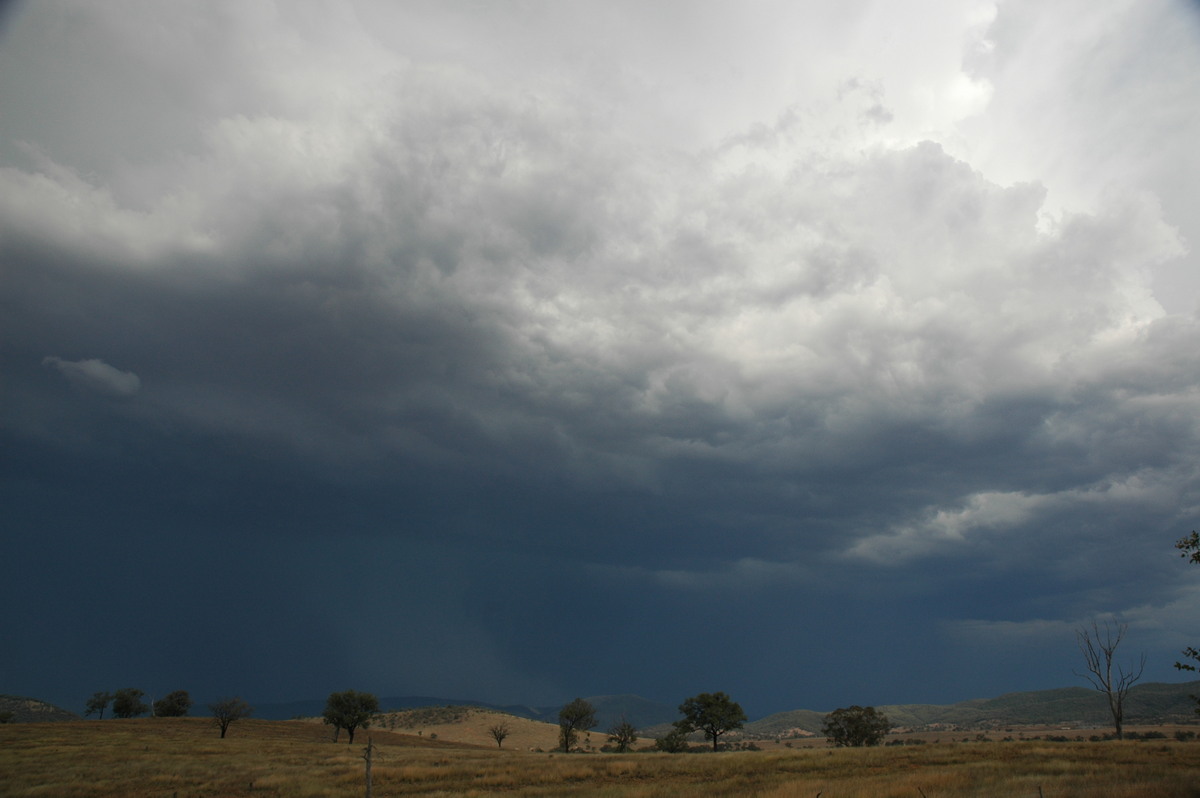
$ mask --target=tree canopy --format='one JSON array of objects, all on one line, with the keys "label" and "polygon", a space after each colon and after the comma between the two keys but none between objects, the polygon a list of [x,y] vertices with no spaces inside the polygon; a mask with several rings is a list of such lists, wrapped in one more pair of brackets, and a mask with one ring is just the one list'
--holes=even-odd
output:
[{"label": "tree canopy", "polygon": [[[1180,556],[1186,559],[1193,564],[1200,564],[1200,533],[1192,531],[1190,535],[1182,538],[1176,542],[1175,546],[1180,552]],[[1193,646],[1187,646],[1182,653],[1184,657],[1193,662],[1182,662],[1178,661],[1173,665],[1177,669],[1183,671],[1196,672],[1200,666],[1200,650]],[[1192,699],[1196,702],[1196,713],[1200,715],[1200,695],[1191,695]]]},{"label": "tree canopy", "polygon": [[227,697],[210,704],[209,708],[220,730],[220,737],[225,738],[229,726],[235,721],[251,715],[252,709],[247,702],[239,697]]},{"label": "tree canopy", "polygon": [[179,717],[186,716],[193,703],[187,691],[179,690],[171,693],[153,703],[154,715],[160,717]]},{"label": "tree canopy", "polygon": [[368,728],[371,718],[379,711],[378,698],[370,693],[349,690],[339,693],[329,695],[323,715],[324,723],[334,726],[336,730],[345,729],[349,736],[348,743],[352,744],[355,731],[359,727]]},{"label": "tree canopy", "polygon": [[116,691],[112,699],[112,711],[114,716],[120,718],[132,718],[146,713],[150,708],[141,700],[145,695],[143,691],[135,688],[124,688]]},{"label": "tree canopy", "polygon": [[682,721],[677,721],[673,726],[672,730],[662,737],[655,739],[655,749],[667,753],[682,753],[688,751],[688,741],[687,739],[689,732],[686,726],[681,727]]},{"label": "tree canopy", "polygon": [[561,708],[559,714],[559,723],[560,729],[559,742],[564,752],[569,753],[576,745],[579,732],[590,729],[596,725],[595,709],[589,702],[582,698],[577,698]]},{"label": "tree canopy", "polygon": [[103,719],[104,712],[113,699],[113,695],[106,691],[95,692],[87,701],[85,715],[86,716],[98,713],[99,719]]},{"label": "tree canopy", "polygon": [[826,737],[838,747],[859,747],[879,745],[891,727],[891,723],[887,716],[874,708],[855,705],[847,708],[839,708],[825,716],[822,730]]},{"label": "tree canopy", "polygon": [[725,692],[703,693],[687,699],[680,705],[679,710],[684,716],[683,720],[675,725],[691,730],[703,730],[706,739],[712,740],[714,751],[718,750],[719,737],[726,732],[742,727],[747,717],[738,703],[732,701]]}]

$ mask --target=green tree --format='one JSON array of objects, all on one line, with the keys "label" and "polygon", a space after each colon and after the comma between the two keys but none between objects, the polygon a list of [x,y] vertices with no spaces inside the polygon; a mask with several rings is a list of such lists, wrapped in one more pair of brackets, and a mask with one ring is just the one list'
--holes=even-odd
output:
[{"label": "green tree", "polygon": [[688,750],[688,740],[689,730],[682,721],[677,721],[672,731],[660,738],[656,738],[655,745],[656,750],[668,753],[682,753]]},{"label": "green tree", "polygon": [[112,711],[114,716],[120,718],[131,718],[146,713],[150,708],[141,700],[145,695],[143,691],[133,688],[124,688],[114,693],[112,701]]},{"label": "green tree", "polygon": [[168,694],[163,698],[153,702],[153,714],[158,717],[182,717],[187,715],[193,703],[187,691],[179,690]]},{"label": "green tree", "polygon": [[106,691],[94,693],[92,697],[87,700],[86,707],[85,716],[89,716],[93,714],[98,714],[99,719],[103,720],[103,715],[108,706],[113,699],[113,695]]},{"label": "green tree", "polygon": [[220,738],[224,739],[230,725],[237,720],[248,717],[252,714],[252,709],[248,703],[239,697],[227,697],[210,704],[209,707],[214,719],[220,730]]},{"label": "green tree", "polygon": [[560,745],[565,753],[569,753],[576,745],[579,732],[593,728],[596,724],[595,711],[592,705],[583,698],[577,698],[561,708],[559,714],[559,724],[560,730],[559,739]]},{"label": "green tree", "polygon": [[373,694],[351,690],[329,695],[323,715],[324,723],[335,726],[335,730],[345,729],[349,734],[348,744],[352,744],[355,731],[359,727],[368,728],[372,717],[379,711],[378,700]]},{"label": "green tree", "polygon": [[726,732],[741,728],[747,719],[746,715],[738,703],[732,701],[725,692],[703,693],[687,699],[680,705],[679,710],[684,716],[682,724],[688,731],[702,730],[706,739],[712,740],[714,752],[718,750],[719,737]]},{"label": "green tree", "polygon": [[621,721],[613,726],[609,731],[608,736],[608,741],[616,746],[617,753],[627,753],[638,740],[637,729],[623,717]]},{"label": "green tree", "polygon": [[853,706],[846,708],[839,708],[825,716],[822,731],[827,738],[839,747],[859,747],[880,745],[891,726],[890,720],[882,713],[871,707]]},{"label": "green tree", "polygon": [[[1175,546],[1180,552],[1180,556],[1186,559],[1193,564],[1200,564],[1200,533],[1193,531],[1190,535],[1182,538],[1176,542]],[[1193,662],[1182,662],[1178,661],[1173,665],[1177,670],[1192,672],[1197,672],[1200,667],[1200,649],[1189,646],[1182,651],[1182,655]],[[1192,694],[1191,698],[1197,705],[1195,712],[1200,715],[1200,695]]]},{"label": "green tree", "polygon": [[1077,643],[1085,659],[1087,673],[1078,675],[1088,680],[1092,687],[1105,695],[1113,721],[1116,739],[1123,739],[1123,720],[1125,703],[1129,690],[1140,679],[1147,659],[1143,653],[1138,666],[1127,671],[1118,664],[1114,675],[1114,662],[1116,651],[1127,630],[1127,625],[1121,624],[1114,627],[1106,621],[1104,633],[1100,632],[1098,624],[1093,621],[1091,631],[1083,627],[1077,630]]}]

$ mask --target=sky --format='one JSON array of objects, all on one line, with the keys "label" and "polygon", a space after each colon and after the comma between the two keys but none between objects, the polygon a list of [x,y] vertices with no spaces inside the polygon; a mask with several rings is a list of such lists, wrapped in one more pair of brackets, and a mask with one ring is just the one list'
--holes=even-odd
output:
[{"label": "sky", "polygon": [[726,691],[754,716],[853,704],[942,703],[1085,683],[1074,631],[1094,621],[1128,625],[1118,661],[1148,657],[1143,681],[1184,681],[1171,664],[1200,639],[1200,575],[1172,547],[1200,518],[1200,7],[1181,0],[713,2],[593,0],[198,2],[39,0],[0,10],[0,640],[0,692],[36,697],[76,711],[99,689],[188,690],[199,703],[232,694],[260,703],[319,698],[339,689],[549,706],[579,696],[631,693],[673,704],[699,692]]}]

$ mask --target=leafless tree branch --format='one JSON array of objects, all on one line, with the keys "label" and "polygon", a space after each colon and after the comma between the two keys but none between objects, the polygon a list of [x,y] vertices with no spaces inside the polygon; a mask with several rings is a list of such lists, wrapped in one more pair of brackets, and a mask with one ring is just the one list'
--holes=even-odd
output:
[{"label": "leafless tree branch", "polygon": [[1113,719],[1116,739],[1123,739],[1123,723],[1126,698],[1131,687],[1141,678],[1147,658],[1142,654],[1138,666],[1127,671],[1118,664],[1114,666],[1115,654],[1127,631],[1127,624],[1114,625],[1106,621],[1102,631],[1099,624],[1093,620],[1090,631],[1086,626],[1077,630],[1077,642],[1086,664],[1087,672],[1077,674],[1088,681],[1092,687],[1106,696]]}]

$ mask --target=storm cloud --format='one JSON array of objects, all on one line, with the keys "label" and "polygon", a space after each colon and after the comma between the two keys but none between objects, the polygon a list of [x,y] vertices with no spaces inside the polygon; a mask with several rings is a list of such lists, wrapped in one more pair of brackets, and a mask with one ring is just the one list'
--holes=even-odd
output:
[{"label": "storm cloud", "polygon": [[[726,689],[754,713],[855,702],[944,701],[1072,683],[1073,627],[1095,616],[1124,619],[1161,680],[1197,625],[1194,576],[1173,559],[1172,541],[1194,528],[1200,499],[1200,332],[1192,208],[1197,117],[1200,17],[1193,4],[1076,4],[1072,14],[1030,3],[913,3],[899,35],[891,4],[727,5],[366,3],[94,4],[21,4],[4,19],[0,64],[0,197],[3,489],[16,566],[3,589],[12,608],[35,582],[70,585],[4,625],[31,645],[3,654],[7,689],[79,704],[91,691],[129,684],[290,700],[346,688],[535,703],[617,691],[681,701],[680,690]],[[102,639],[129,623],[167,646],[148,658]],[[899,651],[880,675],[877,650]]]}]

